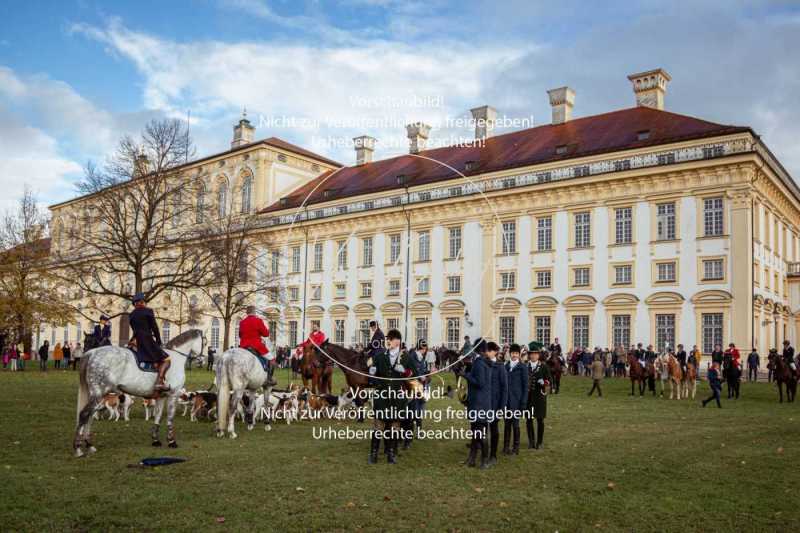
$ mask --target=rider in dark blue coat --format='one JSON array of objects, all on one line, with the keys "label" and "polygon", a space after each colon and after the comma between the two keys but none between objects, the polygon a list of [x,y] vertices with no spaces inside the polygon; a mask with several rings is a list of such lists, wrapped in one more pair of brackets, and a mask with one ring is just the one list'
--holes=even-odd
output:
[{"label": "rider in dark blue coat", "polygon": [[[468,381],[467,405],[467,411],[472,437],[469,455],[465,464],[472,467],[476,466],[476,458],[479,448],[481,452],[481,468],[488,468],[488,444],[485,438],[488,427],[489,416],[492,409],[492,378],[491,369],[488,359],[484,356],[476,353],[469,371],[462,376]],[[497,352],[500,348],[494,343],[487,343]]]},{"label": "rider in dark blue coat", "polygon": [[95,325],[93,331],[94,343],[94,347],[107,346],[111,345],[111,327],[109,321],[109,317],[104,314],[100,316],[100,323]]},{"label": "rider in dark blue coat", "polygon": [[[520,419],[524,410],[526,409],[528,392],[528,365],[520,361],[521,347],[516,344],[512,344],[509,349],[510,360],[505,365],[508,376],[508,397],[506,417],[504,423],[503,454],[519,454],[520,434]],[[509,448],[509,441],[513,429],[513,448]]]}]

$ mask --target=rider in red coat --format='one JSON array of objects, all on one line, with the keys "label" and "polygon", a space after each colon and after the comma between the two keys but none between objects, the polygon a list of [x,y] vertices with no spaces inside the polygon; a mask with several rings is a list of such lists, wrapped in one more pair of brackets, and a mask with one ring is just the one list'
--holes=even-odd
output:
[{"label": "rider in red coat", "polygon": [[324,343],[326,339],[326,335],[320,330],[319,326],[315,323],[312,327],[312,331],[307,339],[300,346],[304,348],[310,344],[316,347],[320,347]]},{"label": "rider in red coat", "polygon": [[267,354],[269,350],[263,342],[261,337],[269,337],[269,331],[263,320],[256,315],[256,310],[255,306],[248,306],[246,311],[248,316],[241,321],[239,326],[240,348],[248,349],[249,348],[253,349],[263,356]]}]

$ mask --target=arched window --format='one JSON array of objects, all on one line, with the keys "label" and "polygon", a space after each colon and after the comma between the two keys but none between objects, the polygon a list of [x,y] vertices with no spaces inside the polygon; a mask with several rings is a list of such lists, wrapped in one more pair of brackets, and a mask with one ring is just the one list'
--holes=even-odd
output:
[{"label": "arched window", "polygon": [[198,187],[197,197],[196,214],[196,223],[202,223],[204,220],[205,200],[206,190],[205,185],[201,182]]},{"label": "arched window", "polygon": [[170,322],[166,321],[163,323],[162,330],[162,341],[164,344],[168,343],[171,337],[171,327]]},{"label": "arched window", "polygon": [[242,188],[241,205],[241,213],[249,213],[251,209],[252,185],[252,177],[248,175],[243,178]]},{"label": "arched window", "polygon": [[210,344],[213,349],[219,351],[220,335],[220,321],[216,318],[212,319],[211,327]]},{"label": "arched window", "polygon": [[227,195],[228,190],[226,182],[222,181],[219,185],[219,188],[217,194],[218,214],[219,218],[225,218],[227,211]]}]

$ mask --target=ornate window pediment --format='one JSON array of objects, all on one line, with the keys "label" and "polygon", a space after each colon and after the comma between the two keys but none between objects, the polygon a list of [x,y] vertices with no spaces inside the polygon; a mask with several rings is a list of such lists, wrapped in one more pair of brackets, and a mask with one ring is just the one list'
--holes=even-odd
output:
[{"label": "ornate window pediment", "polygon": [[370,303],[361,303],[356,305],[353,309],[355,313],[360,314],[374,314],[376,309],[374,305]]},{"label": "ornate window pediment", "polygon": [[545,308],[550,309],[556,307],[558,304],[558,300],[550,296],[540,296],[532,298],[527,302],[526,306],[530,309],[543,309]]},{"label": "ornate window pediment", "polygon": [[332,305],[329,309],[329,312],[331,315],[336,314],[345,314],[349,311],[349,307],[347,305],[343,304],[334,304],[336,305]]},{"label": "ornate window pediment", "polygon": [[401,313],[403,310],[403,304],[396,302],[388,302],[381,305],[380,309],[381,313],[385,314],[390,313]]},{"label": "ornate window pediment", "polygon": [[649,305],[680,305],[685,300],[683,296],[676,292],[664,291],[655,293],[646,298],[645,303]]},{"label": "ornate window pediment", "polygon": [[416,311],[429,312],[433,309],[433,305],[431,302],[422,300],[424,301],[418,301],[414,302],[409,305],[409,311]]},{"label": "ornate window pediment", "polygon": [[463,311],[465,308],[465,304],[463,301],[456,299],[444,300],[439,306],[439,309],[445,311]]},{"label": "ornate window pediment", "polygon": [[584,294],[582,295],[575,295],[565,299],[563,303],[565,307],[578,307],[582,306],[589,307],[593,307],[596,305],[597,301],[593,296]]},{"label": "ornate window pediment", "polygon": [[503,297],[495,300],[491,305],[492,309],[502,311],[518,310],[522,306],[521,302],[517,299],[512,297]]},{"label": "ornate window pediment", "polygon": [[306,311],[307,315],[314,315],[316,316],[324,314],[324,309],[322,306],[316,305],[312,305],[308,307],[307,307]]},{"label": "ornate window pediment", "polygon": [[632,294],[628,293],[618,293],[607,296],[602,302],[605,306],[635,306],[640,301],[638,297]]},{"label": "ornate window pediment", "polygon": [[705,290],[697,293],[691,298],[691,302],[695,304],[713,304],[730,303],[732,300],[732,296],[729,292],[722,290]]}]

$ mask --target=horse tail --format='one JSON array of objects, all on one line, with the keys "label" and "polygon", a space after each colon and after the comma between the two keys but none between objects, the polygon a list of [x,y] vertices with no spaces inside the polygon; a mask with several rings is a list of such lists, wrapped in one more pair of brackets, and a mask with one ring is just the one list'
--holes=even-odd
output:
[{"label": "horse tail", "polygon": [[217,427],[218,431],[223,432],[226,430],[229,416],[230,388],[227,365],[223,365],[224,361],[220,361],[220,363],[217,367],[216,384],[218,389],[217,398]]},{"label": "horse tail", "polygon": [[80,417],[81,411],[85,408],[89,401],[89,394],[87,380],[86,376],[88,371],[88,362],[89,356],[85,356],[81,358],[79,370],[79,386],[77,402],[77,412],[76,414],[77,422],[80,423]]}]

